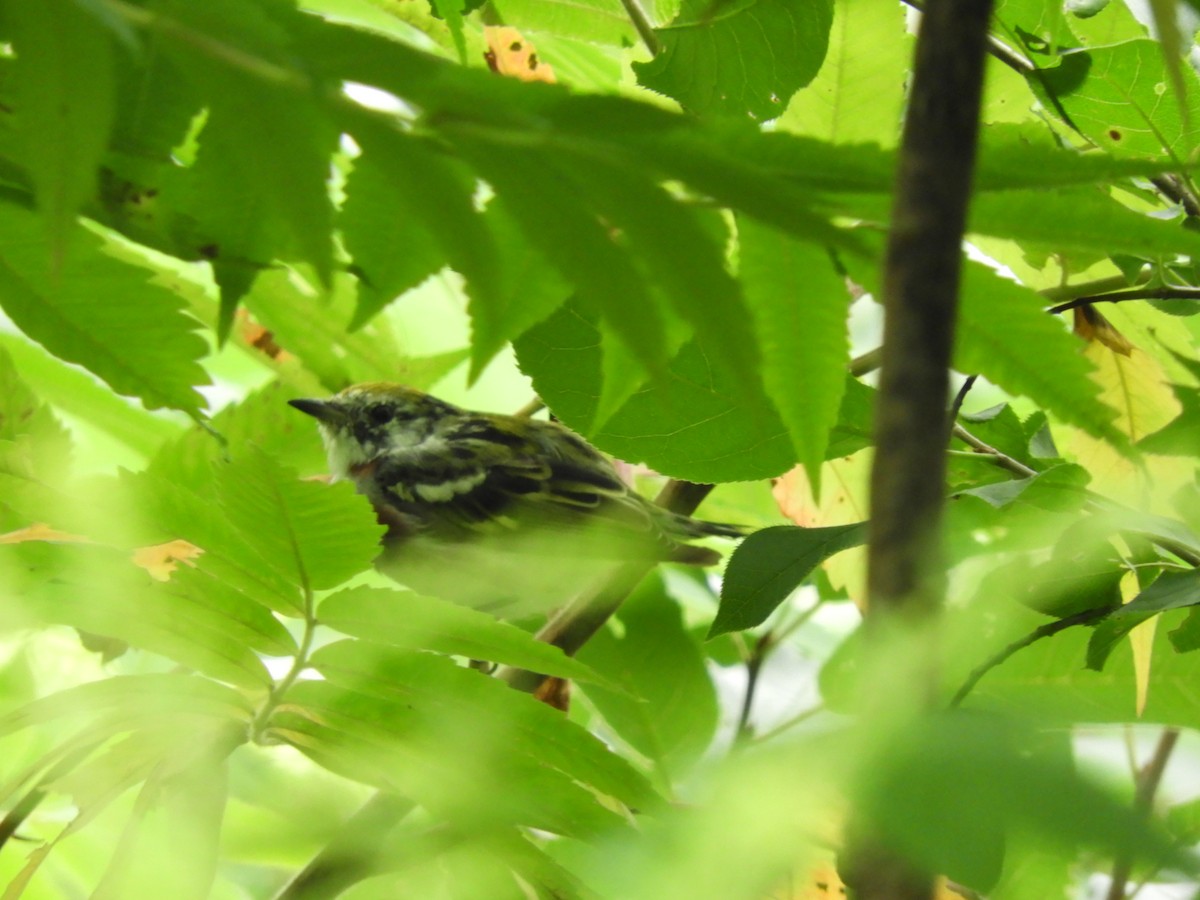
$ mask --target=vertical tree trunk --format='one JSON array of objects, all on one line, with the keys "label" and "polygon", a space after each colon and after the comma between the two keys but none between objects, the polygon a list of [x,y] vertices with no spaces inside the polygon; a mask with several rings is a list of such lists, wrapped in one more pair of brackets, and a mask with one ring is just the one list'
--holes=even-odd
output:
[{"label": "vertical tree trunk", "polygon": [[[885,327],[876,422],[876,453],[871,482],[871,511],[866,632],[876,647],[898,631],[911,632],[915,639],[931,642],[944,591],[944,569],[940,554],[940,529],[944,491],[948,390],[964,232],[973,169],[991,0],[928,0],[918,35],[915,66],[899,161],[897,186],[884,272]],[[923,900],[933,895],[933,875],[917,870],[878,837],[868,821],[852,822],[841,866],[852,895],[863,900]],[[928,645],[919,656],[922,666],[900,675],[925,683],[911,684],[913,695],[933,697],[936,649]]]}]

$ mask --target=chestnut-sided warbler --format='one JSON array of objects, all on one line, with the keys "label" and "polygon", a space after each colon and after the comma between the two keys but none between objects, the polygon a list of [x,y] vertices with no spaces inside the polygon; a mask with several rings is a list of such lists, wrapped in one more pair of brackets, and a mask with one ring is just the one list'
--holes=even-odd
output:
[{"label": "chestnut-sided warbler", "polygon": [[482,545],[510,559],[500,570],[490,563],[486,573],[447,573],[482,581],[485,589],[526,591],[506,582],[514,570],[555,560],[559,566],[558,581],[575,577],[577,561],[667,560],[702,565],[715,563],[721,556],[710,548],[691,546],[687,542],[705,536],[742,537],[744,529],[679,516],[646,500],[619,477],[611,462],[581,437],[557,423],[507,415],[468,411],[400,384],[368,383],[349,387],[328,400],[300,399],[288,402],[318,420],[333,480],[351,480],[373,505],[380,521],[388,527],[383,569],[404,583],[432,556],[440,568],[478,565],[479,555],[463,556],[447,549]]}]

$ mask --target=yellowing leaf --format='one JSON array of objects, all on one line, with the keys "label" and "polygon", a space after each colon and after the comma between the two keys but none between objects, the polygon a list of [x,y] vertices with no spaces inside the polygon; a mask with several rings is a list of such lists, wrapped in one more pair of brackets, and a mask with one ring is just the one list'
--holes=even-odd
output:
[{"label": "yellowing leaf", "polygon": [[36,523],[27,527],[0,535],[0,544],[14,544],[32,541],[54,542],[58,543],[67,542],[76,542],[91,543],[90,539],[84,536],[67,533],[52,528],[44,523]]},{"label": "yellowing leaf", "polygon": [[[1143,713],[1147,701],[1151,669],[1154,637],[1159,617],[1153,616],[1132,629],[1129,634],[1132,652],[1136,694],[1136,714],[1140,717]],[[1136,573],[1131,571],[1122,576],[1120,587],[1123,603],[1128,603],[1139,594],[1140,588]]]},{"label": "yellowing leaf", "polygon": [[204,551],[200,548],[184,540],[174,540],[162,544],[138,548],[132,554],[134,564],[146,570],[155,580],[164,582],[169,580],[176,567],[176,562],[184,562],[190,565],[192,560],[200,556]]},{"label": "yellowing leaf", "polygon": [[[1108,312],[1114,323],[1112,334],[1127,339],[1131,348],[1127,355],[1111,349],[1109,342],[1099,338],[1086,346],[1085,354],[1095,365],[1094,379],[1102,386],[1101,401],[1118,412],[1114,426],[1134,442],[1161,428],[1178,416],[1181,406],[1169,384],[1172,377],[1164,365],[1166,354],[1149,329],[1172,325],[1152,310],[1114,309]],[[1169,514],[1167,499],[1179,485],[1190,479],[1189,465],[1182,458],[1150,456],[1138,465],[1117,453],[1110,444],[1072,430],[1060,446],[1092,475],[1091,487],[1099,493],[1138,508]]]},{"label": "yellowing leaf", "polygon": [[541,81],[554,84],[556,80],[552,66],[541,61],[533,44],[516,29],[508,26],[485,26],[484,31],[488,47],[485,57],[490,69],[500,75],[516,78],[523,81]]},{"label": "yellowing leaf", "polygon": [[[809,527],[840,525],[863,521],[868,517],[868,489],[872,455],[869,448],[847,457],[827,462],[822,468],[822,489],[819,501],[813,496],[809,480],[800,466],[790,471],[774,481],[773,494],[782,514],[798,525]],[[866,600],[866,547],[858,547],[840,553],[822,564],[833,586],[845,590],[860,609],[864,609]]]}]

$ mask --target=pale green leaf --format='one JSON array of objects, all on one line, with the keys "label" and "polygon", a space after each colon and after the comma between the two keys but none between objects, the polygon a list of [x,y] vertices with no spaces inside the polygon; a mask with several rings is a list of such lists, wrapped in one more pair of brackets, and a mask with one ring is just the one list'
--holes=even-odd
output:
[{"label": "pale green leaf", "polygon": [[327,645],[313,655],[312,665],[332,682],[354,690],[387,698],[406,700],[430,726],[473,730],[476,740],[485,740],[531,757],[632,806],[643,807],[655,798],[642,776],[588,732],[547,705],[494,679],[431,653],[408,652],[361,641],[347,640]]},{"label": "pale green leaf", "polygon": [[73,254],[56,276],[51,278],[45,269],[46,248],[33,215],[12,205],[0,205],[0,305],[20,329],[61,359],[83,365],[107,382],[117,393],[138,397],[150,408],[172,407],[199,418],[202,399],[193,386],[209,383],[207,375],[197,362],[208,348],[195,331],[199,324],[182,313],[183,302],[173,293],[150,282],[150,271],[116,261],[106,253],[104,240],[84,228],[76,227]]},{"label": "pale green leaf", "polygon": [[323,599],[319,611],[320,622],[346,634],[404,649],[421,649],[475,658],[531,670],[545,675],[595,681],[599,677],[586,666],[565,655],[560,649],[539,641],[527,632],[484,613],[441,600],[403,591],[356,586]]},{"label": "pale green leaf", "polygon": [[257,448],[249,447],[234,461],[223,465],[217,475],[217,499],[232,525],[248,545],[255,549],[273,570],[305,590],[331,589],[350,577],[367,569],[377,554],[384,529],[376,523],[374,512],[366,499],[356,494],[350,483],[328,484],[301,481],[293,470],[285,469]]},{"label": "pale green leaf", "polygon": [[[493,3],[503,22],[516,28],[575,38],[595,43],[623,46],[632,45],[638,37],[620,0],[497,0]],[[554,63],[558,73],[558,63],[545,55],[540,38],[538,38],[539,56]]]},{"label": "pale green leaf", "polygon": [[904,8],[890,0],[842,0],[835,4],[828,51],[816,78],[793,96],[778,124],[784,130],[825,139],[837,144],[873,142],[885,147],[894,146],[899,137],[904,95],[904,73],[911,60],[912,36],[906,31]]}]

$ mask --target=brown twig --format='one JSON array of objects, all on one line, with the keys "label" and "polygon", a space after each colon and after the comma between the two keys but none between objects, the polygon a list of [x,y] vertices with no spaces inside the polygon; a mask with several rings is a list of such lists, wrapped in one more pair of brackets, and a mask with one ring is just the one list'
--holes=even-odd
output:
[{"label": "brown twig", "polygon": [[[1166,767],[1180,735],[1179,728],[1169,727],[1163,730],[1153,754],[1148,762],[1136,773],[1135,782],[1134,811],[1139,817],[1148,818],[1152,812],[1154,799]],[[1112,878],[1106,900],[1123,900],[1126,895],[1126,887],[1133,868],[1134,858],[1133,853],[1121,852],[1114,861]]]},{"label": "brown twig", "polygon": [[1200,301],[1200,288],[1188,287],[1160,287],[1156,288],[1133,288],[1105,293],[1077,297],[1049,308],[1047,312],[1051,314],[1057,314],[1085,305],[1102,302],[1115,303],[1133,300],[1181,300]]}]

